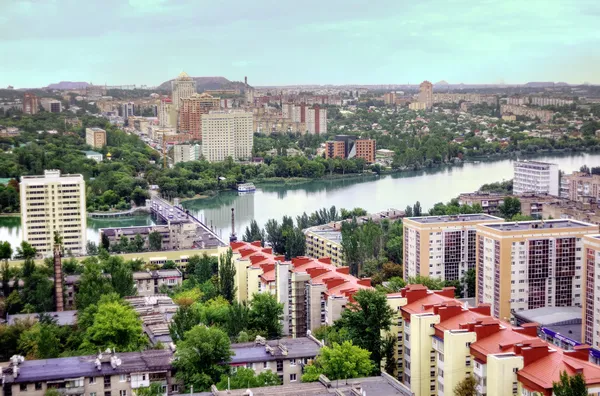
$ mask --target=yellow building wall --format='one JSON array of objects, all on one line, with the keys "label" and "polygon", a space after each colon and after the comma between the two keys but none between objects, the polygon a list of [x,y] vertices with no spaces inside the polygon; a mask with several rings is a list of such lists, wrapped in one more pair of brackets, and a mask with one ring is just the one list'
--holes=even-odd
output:
[{"label": "yellow building wall", "polygon": [[[387,299],[387,305],[394,311],[394,315],[392,319],[392,324],[390,327],[389,331],[382,331],[381,333],[382,337],[393,336],[396,340],[396,347],[394,353],[394,359],[396,363],[396,368],[393,374],[397,378],[401,378],[403,371],[403,367],[398,364],[398,359],[403,356],[404,340],[404,331],[403,320],[400,309],[407,304],[406,298],[398,296],[389,295]],[[386,363],[384,358],[381,364],[381,369],[383,371]]]},{"label": "yellow building wall", "polygon": [[[444,362],[438,362],[438,381],[443,384],[443,391],[440,387],[438,390],[438,395],[453,395],[454,390],[458,383],[464,380],[466,376],[471,374],[473,369],[474,361],[470,353],[470,344],[476,341],[476,333],[462,330],[448,330],[444,332],[444,341],[435,340],[439,343],[437,349],[434,345],[434,349],[442,352],[444,356]],[[443,370],[443,377],[440,375],[440,370]],[[469,364],[467,367],[467,360]]]},{"label": "yellow building wall", "polygon": [[[436,361],[431,362],[432,350],[432,336],[434,333],[434,325],[439,323],[440,319],[438,315],[430,314],[411,315],[409,330],[405,324],[405,343],[409,343],[410,347],[410,356],[404,356],[406,361],[410,361],[410,370],[407,363],[405,368],[405,372],[410,371],[410,389],[417,395],[431,395],[436,393],[430,389],[432,379],[433,381],[437,378],[430,376],[433,369],[437,374]],[[410,339],[406,340],[407,336]]]},{"label": "yellow building wall", "polygon": [[[487,392],[487,396],[499,396],[512,395],[513,385],[517,380],[517,376],[514,369],[523,369],[523,357],[512,355],[487,355],[487,383],[486,388]],[[521,386],[518,382],[517,394],[521,395]]]}]

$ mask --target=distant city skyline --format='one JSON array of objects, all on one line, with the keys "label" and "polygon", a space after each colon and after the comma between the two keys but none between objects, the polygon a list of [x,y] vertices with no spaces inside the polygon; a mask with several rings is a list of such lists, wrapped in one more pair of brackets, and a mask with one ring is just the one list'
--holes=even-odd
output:
[{"label": "distant city skyline", "polygon": [[525,83],[529,81],[549,81],[579,84],[586,82],[600,84],[597,66],[600,62],[600,54],[592,49],[600,45],[600,30],[596,23],[600,15],[600,3],[594,0],[567,1],[515,0],[473,2],[466,0],[379,1],[367,5],[359,1],[330,0],[326,2],[310,0],[301,3],[237,0],[221,4],[184,0],[93,0],[83,3],[72,0],[21,0],[4,2],[0,17],[0,87],[33,88],[63,81],[81,81],[113,85],[133,84],[154,86],[173,78],[184,70],[191,76],[222,76],[233,81],[241,81],[248,75],[250,85],[369,84],[417,84],[424,80],[472,84]]}]

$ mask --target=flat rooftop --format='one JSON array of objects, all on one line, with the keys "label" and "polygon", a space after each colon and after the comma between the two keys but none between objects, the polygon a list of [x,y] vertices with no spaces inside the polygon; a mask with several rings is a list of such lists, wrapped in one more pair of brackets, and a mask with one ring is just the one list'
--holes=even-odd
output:
[{"label": "flat rooftop", "polygon": [[592,224],[569,219],[557,219],[555,220],[542,220],[519,222],[496,223],[483,225],[484,227],[488,227],[500,231],[522,231],[532,229],[563,229],[587,227],[593,227],[597,228],[597,226]]},{"label": "flat rooftop", "polygon": [[561,325],[569,323],[577,323],[581,324],[582,318],[582,309],[579,307],[543,307],[541,308],[533,309],[515,312],[513,315],[522,323],[531,322],[537,322],[540,326]]},{"label": "flat rooftop", "polygon": [[[282,359],[284,355],[279,345],[286,347],[288,352],[285,358],[313,358],[319,353],[320,345],[316,342],[307,337],[302,337],[298,338],[293,338],[267,341],[265,346],[255,342],[231,344],[231,348],[235,355],[232,357],[231,364],[239,364],[246,363],[270,361]],[[267,351],[267,345],[272,348],[273,354]]]},{"label": "flat rooftop", "polygon": [[547,166],[552,166],[557,165],[553,163],[549,163],[538,161],[520,160],[522,161],[515,161],[515,166],[519,165],[519,166],[524,165],[528,165]]},{"label": "flat rooftop", "polygon": [[[75,325],[77,321],[77,310],[67,310],[69,311],[53,312],[47,312],[46,314],[54,319],[58,325],[62,326],[67,325]],[[7,315],[7,323],[12,326],[18,320],[32,320],[37,322],[39,318],[39,313],[26,313],[24,314],[19,314]]]},{"label": "flat rooftop", "polygon": [[502,221],[502,219],[498,217],[482,213],[476,214],[465,214],[455,215],[433,216],[411,217],[407,218],[407,219],[418,223],[425,224],[443,223],[460,222],[483,221]]}]

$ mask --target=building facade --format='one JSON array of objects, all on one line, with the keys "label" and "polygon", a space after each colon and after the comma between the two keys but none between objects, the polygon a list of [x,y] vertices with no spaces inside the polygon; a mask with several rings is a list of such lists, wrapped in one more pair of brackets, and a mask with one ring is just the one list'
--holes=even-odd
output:
[{"label": "building facade", "polygon": [[202,115],[208,114],[212,110],[218,110],[220,107],[220,99],[204,93],[200,94],[195,93],[188,97],[180,99],[179,120],[179,131],[190,134],[194,140],[202,140]]},{"label": "building facade", "polygon": [[156,270],[150,270],[133,272],[133,278],[137,296],[151,296],[163,293],[163,289],[171,290],[173,288],[181,286],[183,279],[182,272],[178,269],[160,269]]},{"label": "building facade", "polygon": [[564,196],[568,198],[572,201],[580,201],[589,198],[593,198],[598,202],[600,202],[600,175],[583,172],[573,172],[572,174],[563,176],[561,182],[561,188],[564,192]]},{"label": "building facade", "polygon": [[560,188],[558,164],[554,164],[535,161],[515,161],[514,166],[513,193],[517,195],[528,193],[539,194],[549,194],[555,196],[559,196],[559,186]]},{"label": "building facade", "polygon": [[76,254],[84,254],[86,245],[86,206],[85,183],[82,175],[61,175],[60,170],[45,170],[44,176],[22,176],[20,186],[21,220],[22,224],[23,240],[31,244],[41,256],[50,256],[53,252],[54,238],[55,232],[59,233],[63,239],[63,246],[66,251],[70,251]]},{"label": "building facade", "polygon": [[173,159],[175,164],[183,162],[195,161],[199,159],[201,155],[201,146],[197,144],[193,145],[191,144],[178,144],[173,147]]},{"label": "building facade", "polygon": [[100,128],[94,127],[90,128],[86,128],[86,144],[94,148],[101,148],[106,146],[107,142],[106,135],[106,131]]},{"label": "building facade", "polygon": [[182,71],[176,79],[171,82],[172,90],[172,102],[176,110],[179,110],[181,105],[181,100],[189,97],[196,93],[196,81],[191,78],[187,73],[183,72]]},{"label": "building facade", "polygon": [[433,84],[428,81],[423,81],[420,85],[419,89],[418,102],[420,103],[424,103],[426,109],[430,109],[433,105]]},{"label": "building facade", "polygon": [[205,159],[211,162],[223,161],[230,157],[236,160],[251,158],[253,145],[253,117],[251,112],[247,112],[240,110],[232,110],[228,111],[212,111],[208,114],[202,115],[202,154]]},{"label": "building facade", "polygon": [[29,115],[37,114],[39,110],[39,100],[37,96],[35,94],[31,93],[25,93],[24,96],[23,101],[22,110],[24,114],[31,114]]},{"label": "building facade", "polygon": [[158,110],[159,126],[162,127],[177,128],[177,110],[171,98],[164,98],[160,100]]},{"label": "building facade", "polygon": [[371,164],[375,162],[376,146],[376,141],[371,139],[357,139],[356,137],[348,135],[337,135],[334,141],[327,141],[325,144],[325,158],[340,158],[345,159],[356,158],[360,158],[364,159],[366,163]]},{"label": "building facade", "polygon": [[445,280],[460,280],[468,269],[475,269],[476,263],[476,228],[477,224],[495,223],[503,220],[500,218],[485,214],[464,214],[453,216],[431,216],[406,218],[403,220],[404,236],[404,276],[405,280],[411,277],[422,276],[434,277]]},{"label": "building facade", "polygon": [[327,109],[322,108],[317,105],[315,105],[306,109],[306,126],[308,134],[327,134]]},{"label": "building facade", "polygon": [[494,317],[510,318],[511,312],[544,307],[565,306],[581,306],[583,302],[582,279],[584,262],[583,235],[597,233],[598,227],[590,224],[571,220],[549,220],[545,221],[513,222],[490,224],[477,225],[477,302],[490,304]]},{"label": "building facade", "polygon": [[584,267],[582,293],[583,291],[582,304],[582,342],[596,348],[600,347],[600,333],[597,331],[600,327],[600,302],[597,297],[600,293],[600,235],[596,233],[597,234],[587,235],[583,237],[584,245]]},{"label": "building facade", "polygon": [[490,396],[531,396],[535,395],[552,396],[552,382],[558,382],[561,371],[584,373],[589,394],[600,392],[600,367],[588,361],[590,353],[588,346],[580,346],[572,350],[564,350],[537,337],[537,324],[531,323],[515,326],[492,316],[490,306],[486,304],[471,307],[454,298],[454,288],[448,288],[438,291],[431,291],[420,285],[409,285],[399,293],[388,295],[388,304],[395,307],[398,313],[391,334],[398,338],[398,378],[417,396],[436,396],[453,395],[456,387],[465,377],[474,376],[476,383],[476,394]]}]

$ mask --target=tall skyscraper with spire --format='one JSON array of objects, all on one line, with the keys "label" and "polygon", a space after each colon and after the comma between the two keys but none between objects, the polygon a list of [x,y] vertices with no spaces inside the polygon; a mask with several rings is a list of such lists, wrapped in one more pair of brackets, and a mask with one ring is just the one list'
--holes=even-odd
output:
[{"label": "tall skyscraper with spire", "polygon": [[186,98],[188,98],[192,95],[196,93],[196,82],[186,73],[182,71],[176,79],[172,81],[172,103],[178,111],[181,105],[180,100]]}]

